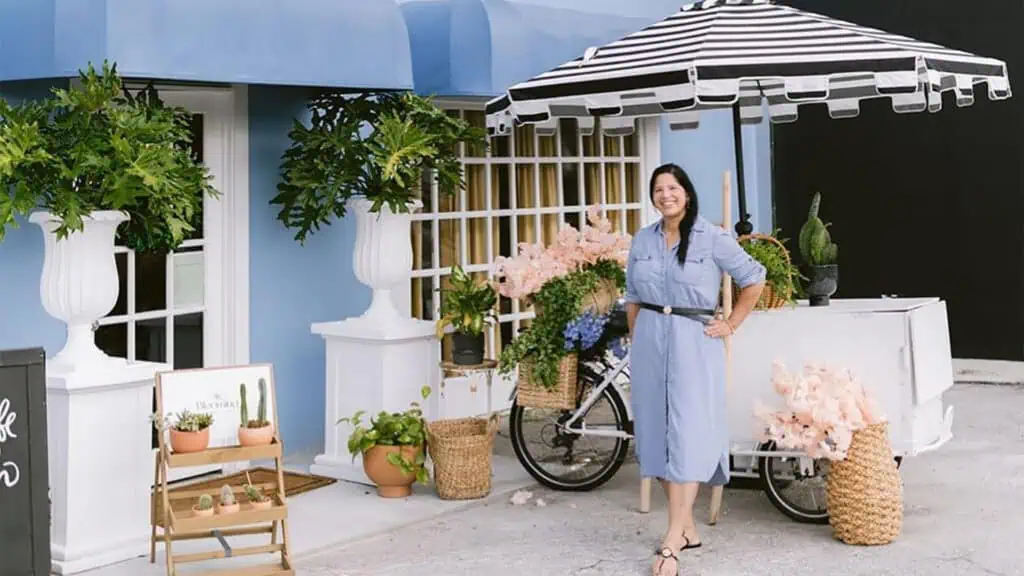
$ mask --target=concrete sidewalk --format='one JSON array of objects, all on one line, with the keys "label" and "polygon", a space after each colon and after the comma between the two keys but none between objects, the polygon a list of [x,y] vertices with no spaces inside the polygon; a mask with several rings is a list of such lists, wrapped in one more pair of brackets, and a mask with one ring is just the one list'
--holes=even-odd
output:
[{"label": "concrete sidewalk", "polygon": [[[704,547],[683,554],[681,575],[821,576],[1004,575],[1024,574],[1024,445],[1024,386],[961,385],[947,394],[947,401],[956,405],[955,439],[937,452],[905,461],[902,472],[905,483],[904,535],[890,546],[870,548],[850,547],[832,539],[830,527],[795,524],[776,511],[759,491],[727,490],[723,518],[716,527],[700,526]],[[515,576],[579,576],[649,574],[649,566],[666,521],[663,501],[658,493],[649,516],[635,512],[639,484],[636,466],[628,466],[607,485],[592,493],[574,494],[533,490],[535,498],[524,506],[511,505],[507,494],[465,510],[299,560],[298,574],[348,576],[455,576],[460,575]],[[699,519],[706,518],[706,492],[699,501]],[[547,506],[537,506],[538,496]]]}]

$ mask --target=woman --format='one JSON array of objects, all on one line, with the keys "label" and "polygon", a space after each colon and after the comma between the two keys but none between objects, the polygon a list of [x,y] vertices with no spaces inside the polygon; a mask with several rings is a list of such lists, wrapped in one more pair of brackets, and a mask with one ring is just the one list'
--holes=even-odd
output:
[{"label": "woman", "polygon": [[[724,375],[724,337],[735,333],[754,306],[763,288],[766,270],[745,252],[727,231],[707,221],[698,214],[698,200],[692,182],[679,165],[667,164],[655,169],[650,182],[650,198],[663,218],[637,232],[632,242],[627,268],[627,315],[631,337],[631,383],[637,453],[643,477],[658,477],[669,501],[669,525],[652,568],[654,576],[676,575],[679,565],[678,553],[701,545],[692,513],[700,482],[723,486],[729,479],[729,452]],[[714,314],[719,298],[722,271],[729,274],[741,288],[738,301],[728,319]]]}]

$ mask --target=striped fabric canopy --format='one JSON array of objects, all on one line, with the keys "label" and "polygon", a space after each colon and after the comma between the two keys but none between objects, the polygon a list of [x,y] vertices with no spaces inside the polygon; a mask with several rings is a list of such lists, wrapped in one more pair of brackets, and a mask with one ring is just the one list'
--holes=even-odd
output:
[{"label": "striped fabric canopy", "polygon": [[772,122],[795,121],[799,104],[825,103],[833,119],[857,116],[861,99],[888,97],[897,113],[941,110],[943,92],[954,90],[958,107],[974,104],[974,85],[987,84],[989,99],[1005,99],[1011,95],[1006,63],[776,4],[769,0],[706,0],[688,5],[666,19],[602,47],[588,49],[583,56],[508,89],[507,93],[487,104],[487,126],[492,134],[505,134],[515,125],[532,122],[541,134],[552,134],[559,118],[578,118],[581,130],[592,131],[595,117],[600,117],[603,131],[610,135],[631,133],[637,118],[666,115],[673,130],[696,128],[701,110],[732,107],[739,100],[741,122],[751,124],[761,123],[765,98]]}]

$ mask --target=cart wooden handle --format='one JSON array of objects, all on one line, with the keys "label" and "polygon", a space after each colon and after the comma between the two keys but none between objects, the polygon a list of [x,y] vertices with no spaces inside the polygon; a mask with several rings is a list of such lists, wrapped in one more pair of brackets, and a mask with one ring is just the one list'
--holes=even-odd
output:
[{"label": "cart wooden handle", "polygon": [[[728,231],[731,220],[731,186],[730,171],[725,171],[723,180],[722,203],[722,227]],[[724,492],[724,486],[712,486],[708,523],[713,526],[719,520]],[[722,300],[723,318],[728,318],[732,312],[733,300],[732,290],[733,286],[732,280],[728,274],[722,273]],[[731,336],[726,336],[724,340],[725,354],[724,376],[727,400],[732,385]]]}]

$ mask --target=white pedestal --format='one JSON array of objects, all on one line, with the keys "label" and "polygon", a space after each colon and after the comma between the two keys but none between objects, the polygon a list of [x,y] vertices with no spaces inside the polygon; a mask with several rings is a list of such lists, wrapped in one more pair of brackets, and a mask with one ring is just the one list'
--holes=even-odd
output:
[{"label": "white pedestal", "polygon": [[154,475],[151,441],[152,394],[155,373],[170,368],[165,364],[127,363],[122,360],[89,370],[68,371],[57,366],[47,366],[48,437],[52,508],[51,546],[53,571],[59,574],[73,574],[118,562],[147,553],[150,527],[150,489]]},{"label": "white pedestal", "polygon": [[413,320],[377,325],[368,324],[361,319],[351,319],[346,321],[314,324],[311,332],[321,335],[326,343],[325,451],[314,459],[310,473],[369,485],[373,484],[363,472],[361,457],[353,458],[346,446],[352,427],[348,423],[337,424],[338,419],[352,415],[359,410],[365,411],[364,424],[372,416],[381,411],[398,412],[408,408],[411,401],[423,404],[425,416],[429,419],[436,401],[423,401],[419,391],[425,385],[430,386],[435,396],[438,390],[440,349],[433,322]]}]

